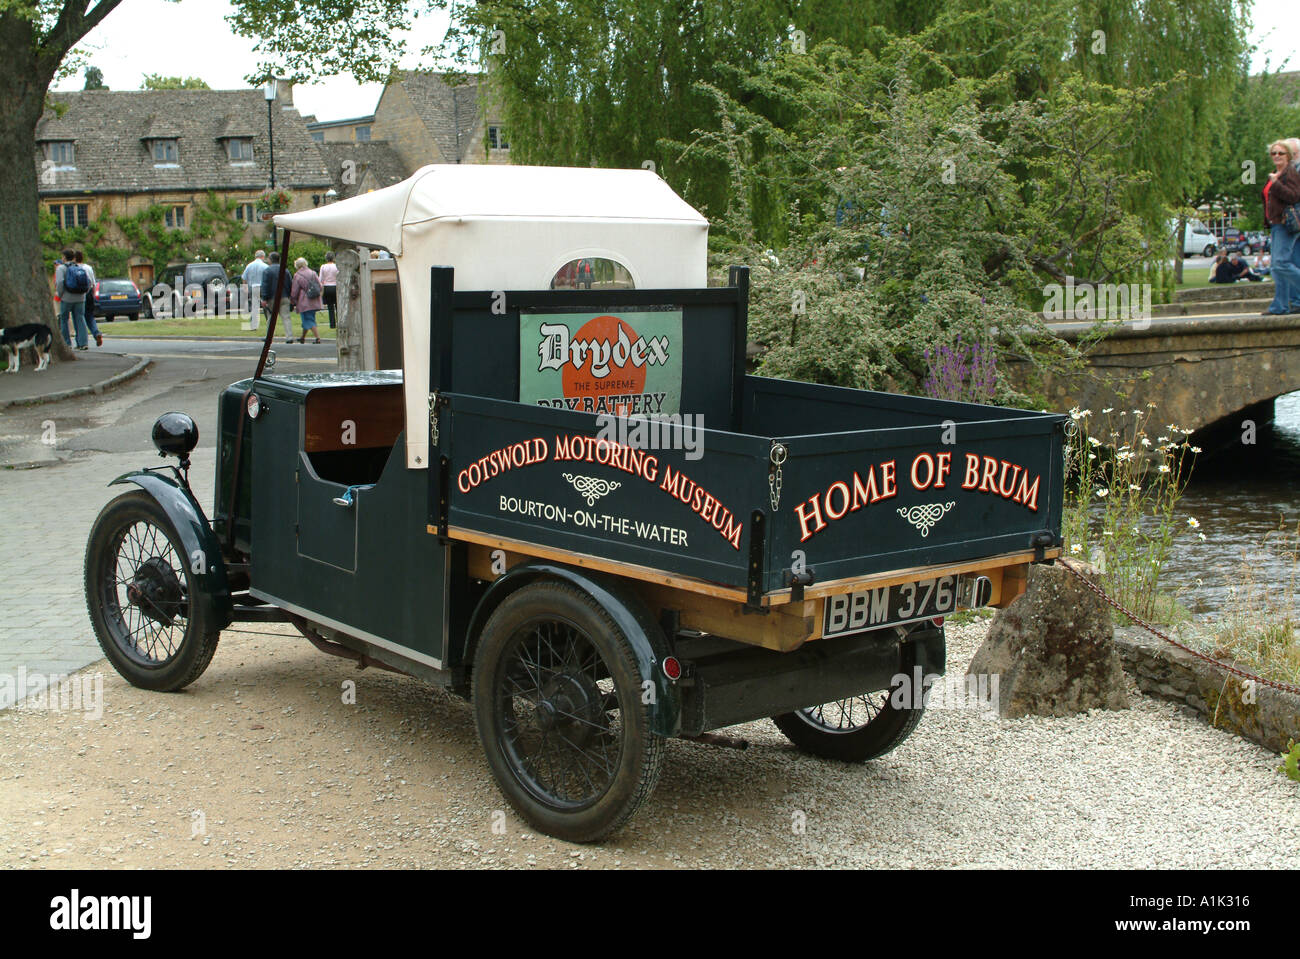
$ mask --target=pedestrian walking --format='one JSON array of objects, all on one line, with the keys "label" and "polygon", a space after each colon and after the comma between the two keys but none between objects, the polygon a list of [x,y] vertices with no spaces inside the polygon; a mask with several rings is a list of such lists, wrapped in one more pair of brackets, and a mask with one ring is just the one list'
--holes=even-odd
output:
[{"label": "pedestrian walking", "polygon": [[255,251],[254,259],[247,264],[242,272],[241,277],[244,288],[245,301],[249,304],[250,315],[255,315],[260,297],[260,290],[264,274],[267,268],[266,253],[262,248]]},{"label": "pedestrian walking", "polygon": [[92,265],[85,261],[83,251],[77,250],[75,254],[75,261],[85,269],[89,276],[90,288],[86,295],[84,311],[86,325],[90,335],[94,337],[97,347],[103,347],[103,337],[98,327],[95,317],[98,304],[98,280]]},{"label": "pedestrian walking", "polygon": [[[290,300],[300,317],[302,332],[299,342],[306,343],[305,337],[309,331],[313,334],[315,343],[321,343],[315,317],[317,311],[323,308],[322,296],[323,290],[321,279],[315,271],[311,270],[306,259],[300,257],[294,262],[295,272],[290,291]],[[292,342],[292,334],[285,342]]]},{"label": "pedestrian walking", "polygon": [[260,297],[263,309],[269,318],[273,304],[278,296],[280,305],[279,316],[283,318],[286,330],[292,332],[289,297],[290,279],[288,272],[280,263],[279,253],[273,252],[268,257],[268,262],[261,279]]},{"label": "pedestrian walking", "polygon": [[75,253],[71,248],[63,250],[63,261],[57,265],[55,275],[55,295],[59,303],[59,320],[61,333],[66,345],[73,346],[73,339],[69,327],[70,316],[76,339],[76,348],[83,351],[88,349],[84,310],[86,295],[90,288],[89,276],[83,267],[76,263]]},{"label": "pedestrian walking", "polygon": [[328,252],[325,256],[325,261],[320,268],[319,276],[323,291],[322,300],[328,311],[330,329],[336,329],[336,310],[337,298],[336,291],[338,270],[333,252]]},{"label": "pedestrian walking", "polygon": [[1285,314],[1291,312],[1300,313],[1300,268],[1295,259],[1296,235],[1290,232],[1285,223],[1285,215],[1288,207],[1300,201],[1300,175],[1295,166],[1300,157],[1294,154],[1287,141],[1279,140],[1269,144],[1269,154],[1275,168],[1269,175],[1262,191],[1266,222],[1269,226],[1271,235],[1272,274],[1275,285],[1275,297],[1264,315]]}]

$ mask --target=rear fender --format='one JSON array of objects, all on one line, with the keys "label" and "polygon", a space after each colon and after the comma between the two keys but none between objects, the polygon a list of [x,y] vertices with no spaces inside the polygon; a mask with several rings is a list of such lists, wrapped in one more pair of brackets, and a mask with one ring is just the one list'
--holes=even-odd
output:
[{"label": "rear fender", "polygon": [[494,610],[508,595],[531,583],[545,579],[568,583],[584,592],[609,614],[629,641],[642,676],[653,683],[653,699],[651,703],[651,729],[659,735],[670,737],[681,731],[681,696],[679,688],[663,674],[662,661],[672,652],[662,629],[638,597],[615,579],[554,563],[539,561],[515,566],[493,582],[478,603],[472,615],[467,633],[466,664],[472,663],[479,635]]},{"label": "rear fender", "polygon": [[201,508],[190,491],[175,478],[158,472],[140,470],[118,476],[109,486],[133,483],[150,495],[164,510],[184,548],[185,560],[201,589],[198,600],[209,602],[217,628],[225,628],[232,620],[232,601],[220,544]]}]

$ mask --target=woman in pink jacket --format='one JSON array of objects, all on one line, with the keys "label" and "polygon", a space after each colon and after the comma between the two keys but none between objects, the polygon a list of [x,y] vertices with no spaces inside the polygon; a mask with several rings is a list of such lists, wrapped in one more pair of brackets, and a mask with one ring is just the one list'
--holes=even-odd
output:
[{"label": "woman in pink jacket", "polygon": [[[315,318],[316,312],[324,307],[322,299],[323,288],[319,276],[309,268],[306,259],[300,257],[295,260],[295,270],[290,291],[290,300],[294,310],[300,314],[302,333],[299,343],[304,343],[307,331],[313,332],[315,344],[321,342]],[[285,342],[293,342],[292,335]]]}]

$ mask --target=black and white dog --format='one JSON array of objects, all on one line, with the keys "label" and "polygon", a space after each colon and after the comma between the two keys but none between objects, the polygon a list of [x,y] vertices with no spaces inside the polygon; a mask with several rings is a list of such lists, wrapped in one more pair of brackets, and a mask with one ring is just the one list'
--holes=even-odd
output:
[{"label": "black and white dog", "polygon": [[18,373],[20,364],[20,350],[33,346],[38,356],[36,371],[42,371],[48,367],[50,359],[50,347],[54,336],[48,327],[41,324],[26,324],[0,329],[0,343],[8,357],[7,373]]}]

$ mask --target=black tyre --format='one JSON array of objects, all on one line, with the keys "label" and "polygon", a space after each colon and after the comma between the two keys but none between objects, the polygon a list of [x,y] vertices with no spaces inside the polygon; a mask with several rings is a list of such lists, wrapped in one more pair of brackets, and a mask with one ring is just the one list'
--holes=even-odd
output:
[{"label": "black tyre", "polygon": [[197,593],[197,584],[183,547],[162,507],[143,491],[133,491],[118,497],[105,506],[92,526],[85,559],[85,589],[89,615],[98,641],[110,663],[131,685],[157,691],[176,691],[195,681],[209,665],[218,645],[219,629],[213,627],[211,608]]},{"label": "black tyre", "polygon": [[1216,249],[1214,245],[1207,245],[1204,249],[1202,255],[1205,257],[1210,257],[1215,255]]},{"label": "black tyre", "polygon": [[[800,750],[819,757],[849,762],[862,762],[884,755],[902,743],[920,723],[924,713],[924,690],[919,698],[896,686],[854,696],[840,701],[813,706],[771,717],[777,727]],[[911,681],[913,662],[906,656],[901,674]]]},{"label": "black tyre", "polygon": [[1252,254],[1253,250],[1252,246],[1249,244],[1245,244],[1240,251],[1243,255],[1248,256]]},{"label": "black tyre", "polygon": [[511,806],[540,832],[573,842],[595,842],[622,826],[651,793],[658,781],[666,740],[651,731],[650,710],[642,695],[643,676],[628,639],[601,607],[578,589],[552,581],[529,585],[508,596],[486,622],[475,656],[472,695],[478,733],[492,772]]},{"label": "black tyre", "polygon": [[131,313],[127,315],[130,322],[136,322],[139,318],[139,313]]}]

